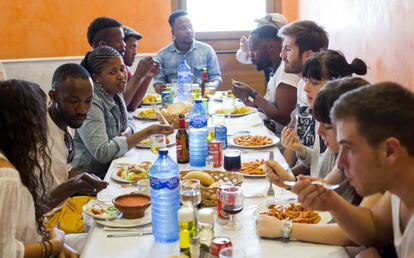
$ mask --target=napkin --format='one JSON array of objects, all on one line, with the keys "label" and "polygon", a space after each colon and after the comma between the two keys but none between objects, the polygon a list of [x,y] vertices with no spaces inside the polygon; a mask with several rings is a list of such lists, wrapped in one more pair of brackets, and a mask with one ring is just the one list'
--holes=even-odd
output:
[{"label": "napkin", "polygon": [[232,118],[226,119],[226,126],[228,130],[237,131],[241,129],[242,128],[254,127],[263,125],[263,121],[260,117],[258,112],[255,112],[255,113],[248,115],[236,118]]}]

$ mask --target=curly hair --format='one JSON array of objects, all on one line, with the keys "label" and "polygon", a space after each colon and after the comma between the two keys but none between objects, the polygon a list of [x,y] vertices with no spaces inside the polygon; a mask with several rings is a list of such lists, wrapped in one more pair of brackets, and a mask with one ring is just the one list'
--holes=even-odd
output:
[{"label": "curly hair", "polygon": [[115,19],[108,17],[99,17],[95,19],[94,19],[90,24],[87,31],[87,35],[88,43],[92,46],[94,46],[94,42],[97,41],[96,36],[100,31],[105,29],[117,27],[122,27],[122,23],[118,21]]},{"label": "curly hair", "polygon": [[8,159],[16,168],[19,173],[23,185],[27,187],[33,198],[35,209],[35,216],[39,233],[44,233],[43,229],[42,220],[44,213],[48,210],[43,201],[45,194],[45,188],[44,183],[46,172],[50,170],[50,158],[47,153],[47,114],[46,103],[47,99],[46,95],[41,89],[39,85],[30,82],[18,80],[0,81],[0,122],[0,149]]}]

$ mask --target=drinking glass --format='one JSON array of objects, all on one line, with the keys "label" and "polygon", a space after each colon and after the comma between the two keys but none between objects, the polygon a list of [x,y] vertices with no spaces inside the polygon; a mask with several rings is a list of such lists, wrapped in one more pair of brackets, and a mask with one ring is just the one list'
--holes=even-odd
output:
[{"label": "drinking glass", "polygon": [[239,231],[243,226],[239,223],[238,223],[234,216],[242,211],[243,207],[243,198],[242,194],[241,187],[237,186],[230,186],[222,189],[220,196],[221,203],[222,207],[222,211],[229,214],[229,223],[223,226],[223,229],[230,231]]},{"label": "drinking glass", "polygon": [[224,126],[225,124],[225,114],[213,114],[212,117],[212,123],[214,127],[217,126]]},{"label": "drinking glass", "polygon": [[150,186],[149,179],[142,179],[137,182],[137,187],[139,192],[149,195],[150,193]]},{"label": "drinking glass", "polygon": [[243,258],[244,256],[244,252],[242,250],[238,250],[232,247],[227,247],[220,250],[219,254],[219,258]]},{"label": "drinking glass", "polygon": [[182,179],[180,182],[180,191],[181,201],[183,205],[193,207],[193,208],[197,207],[197,205],[201,203],[201,199],[200,182],[198,179]]},{"label": "drinking glass", "polygon": [[229,149],[224,151],[224,169],[228,171],[240,171],[241,165],[241,154],[240,150],[234,149]]},{"label": "drinking glass", "polygon": [[167,146],[166,141],[166,136],[162,134],[152,134],[150,138],[150,148],[153,153],[158,154],[159,147],[160,148],[162,148]]}]

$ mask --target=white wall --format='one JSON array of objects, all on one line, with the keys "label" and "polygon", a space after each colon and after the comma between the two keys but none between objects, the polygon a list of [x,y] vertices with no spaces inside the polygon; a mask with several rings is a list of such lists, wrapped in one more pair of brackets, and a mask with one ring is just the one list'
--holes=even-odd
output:
[{"label": "white wall", "polygon": [[[25,59],[20,59],[0,60],[4,67],[5,72],[7,76],[7,79],[18,79],[25,80],[33,82],[38,83],[45,92],[49,91],[53,74],[56,68],[65,63],[75,63],[79,64],[83,58],[83,56],[76,56],[72,57],[41,58]],[[138,64],[139,60],[147,56],[153,56],[156,54],[141,54],[136,56],[136,60],[132,67],[132,71],[135,71],[136,65]],[[148,87],[148,92],[155,92],[152,86]]]}]

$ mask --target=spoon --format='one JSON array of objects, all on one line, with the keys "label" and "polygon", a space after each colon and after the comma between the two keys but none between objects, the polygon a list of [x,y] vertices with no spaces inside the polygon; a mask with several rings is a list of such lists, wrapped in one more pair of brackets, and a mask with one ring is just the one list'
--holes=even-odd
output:
[{"label": "spoon", "polygon": [[[326,183],[324,183],[320,181],[312,181],[311,184],[315,185],[319,185],[324,187],[329,190],[334,190],[338,188],[339,186],[340,188],[340,184],[331,185]],[[284,181],[283,183],[288,186],[293,186],[298,182],[294,181]]]}]

